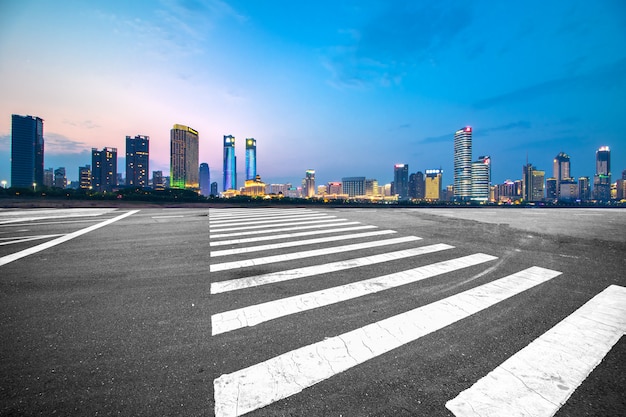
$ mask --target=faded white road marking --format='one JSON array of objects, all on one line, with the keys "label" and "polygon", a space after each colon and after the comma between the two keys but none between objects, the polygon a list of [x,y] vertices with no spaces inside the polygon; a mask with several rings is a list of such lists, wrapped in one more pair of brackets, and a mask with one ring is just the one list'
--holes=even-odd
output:
[{"label": "faded white road marking", "polygon": [[480,253],[440,262],[400,272],[377,277],[348,284],[250,306],[213,315],[211,319],[212,327],[212,336],[241,328],[253,326],[267,321],[293,314],[333,304],[416,282],[443,274],[497,259],[493,256]]},{"label": "faded white road marking", "polygon": [[116,209],[104,209],[90,208],[88,209],[76,208],[74,209],[35,209],[8,211],[0,213],[0,225],[15,223],[32,222],[42,220],[68,218],[87,217],[100,216]]},{"label": "faded white road marking", "polygon": [[43,239],[51,238],[55,237],[62,236],[62,234],[53,234],[49,235],[27,236],[8,238],[0,238],[0,246],[5,245],[20,243]]},{"label": "faded white road marking", "polygon": [[210,272],[216,272],[226,270],[234,269],[279,262],[339,253],[363,249],[410,242],[420,240],[420,237],[410,236],[355,244],[317,249],[263,257],[223,263],[210,264]]},{"label": "faded white road marking", "polygon": [[221,241],[214,241],[210,242],[210,246],[220,246],[241,244],[257,242],[263,241],[284,239],[325,234],[353,231],[376,228],[376,226],[370,225],[360,225],[362,226],[328,229],[294,233],[272,234],[274,235],[237,239],[233,239]]},{"label": "faded white road marking", "polygon": [[227,219],[229,218],[234,219],[250,217],[258,217],[268,215],[273,215],[305,213],[315,213],[317,212],[305,209],[269,209],[265,210],[261,209],[247,209],[244,211],[233,211],[230,208],[227,213],[220,213],[209,211],[210,220],[217,219]]},{"label": "faded white road marking", "polygon": [[310,219],[329,218],[333,218],[337,216],[330,216],[325,214],[309,213],[304,214],[298,214],[283,216],[275,216],[256,219],[247,219],[243,221],[237,221],[232,219],[224,220],[210,221],[209,224],[211,229],[220,228],[228,226],[241,226],[250,225],[269,224],[281,222],[287,220],[303,220]]},{"label": "faded white road marking", "polygon": [[162,215],[158,216],[151,216],[152,219],[163,219],[178,218],[182,218],[185,216],[183,215]]},{"label": "faded white road marking", "polygon": [[0,258],[0,266],[7,264],[14,261],[41,251],[60,244],[97,229],[108,225],[139,212],[139,210],[133,210],[111,219],[65,235],[44,243],[21,251],[10,255],[5,256]]},{"label": "faded white road marking", "polygon": [[285,226],[308,225],[320,224],[324,223],[333,222],[346,219],[341,219],[329,218],[325,216],[318,219],[308,220],[293,221],[284,223],[266,224],[247,226],[230,227],[222,229],[211,229],[209,234],[212,238],[215,233],[219,233],[236,231],[241,230],[249,231],[253,229],[264,229],[263,232],[271,227],[274,228]]},{"label": "faded white road marking", "polygon": [[245,236],[262,234],[279,233],[289,231],[313,229],[318,229],[334,227],[341,227],[360,224],[360,222],[354,221],[349,222],[344,219],[331,219],[314,222],[317,224],[310,224],[303,226],[283,227],[271,229],[267,229],[259,230],[217,234],[213,233],[210,235],[210,239],[227,238],[231,238],[241,236]]},{"label": "faded white road marking", "polygon": [[215,257],[263,251],[317,244],[369,237],[379,236],[398,233],[393,230],[380,230],[378,231],[366,232],[320,238],[293,241],[278,243],[246,247],[220,250],[210,252],[210,257]]},{"label": "faded white road marking", "polygon": [[274,283],[307,277],[380,263],[436,252],[453,248],[453,246],[442,244],[431,245],[385,253],[367,257],[357,258],[319,265],[315,265],[308,267],[299,268],[232,280],[215,282],[211,284],[210,293],[214,294],[259,286]]},{"label": "faded white road marking", "polygon": [[362,363],[452,324],[555,277],[561,272],[534,267],[432,303],[360,328],[289,352],[229,374],[225,374],[214,380],[215,415],[221,417],[242,415],[298,393],[311,386]]},{"label": "faded white road marking", "polygon": [[611,285],[558,324],[511,357],[454,399],[447,402],[446,407],[457,416],[521,416],[544,417],[553,416],[568,399],[575,390],[602,360],[615,344],[626,333],[626,287]]}]

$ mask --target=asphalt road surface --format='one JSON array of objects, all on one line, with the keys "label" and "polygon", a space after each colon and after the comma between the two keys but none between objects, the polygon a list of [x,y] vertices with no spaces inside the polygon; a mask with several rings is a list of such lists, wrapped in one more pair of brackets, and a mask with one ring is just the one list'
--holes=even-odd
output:
[{"label": "asphalt road surface", "polygon": [[100,209],[0,210],[0,415],[4,415],[359,416],[626,416],[626,271],[626,209],[338,209],[296,208]]}]

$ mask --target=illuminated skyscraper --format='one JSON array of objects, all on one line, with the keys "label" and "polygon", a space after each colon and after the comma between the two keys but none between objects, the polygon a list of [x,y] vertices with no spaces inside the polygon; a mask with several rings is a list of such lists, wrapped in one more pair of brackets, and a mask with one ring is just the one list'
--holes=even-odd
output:
[{"label": "illuminated skyscraper", "polygon": [[187,126],[175,124],[171,130],[170,139],[171,149],[170,188],[176,188],[183,189],[187,188],[192,189],[199,189],[199,135],[197,131]]},{"label": "illuminated skyscraper", "polygon": [[375,179],[366,179],[365,184],[365,195],[370,196],[375,196],[380,195],[378,183],[379,182]]},{"label": "illuminated skyscraper", "polygon": [[454,137],[454,199],[463,201],[471,199],[471,187],[472,147],[472,128],[468,126],[467,127],[457,130]]},{"label": "illuminated skyscraper", "polygon": [[366,177],[346,177],[342,179],[342,194],[346,194],[350,197],[361,196],[365,195],[365,187]]},{"label": "illuminated skyscraper", "polygon": [[256,140],[253,138],[246,138],[246,180],[255,180],[257,173],[256,164],[257,160],[256,153]]},{"label": "illuminated skyscraper", "polygon": [[314,196],[316,192],[315,187],[315,170],[310,169],[306,171],[305,176],[303,183],[304,188],[303,189],[303,195],[306,199]]},{"label": "illuminated skyscraper", "polygon": [[91,166],[89,165],[85,165],[87,166],[83,166],[79,167],[79,189],[84,190],[92,189],[91,188]]},{"label": "illuminated skyscraper", "polygon": [[44,181],[44,149],[43,126],[43,119],[31,116],[23,116],[12,114],[11,167],[11,187],[23,187],[27,188],[36,187],[36,184],[43,185]]},{"label": "illuminated skyscraper", "polygon": [[491,161],[489,156],[480,156],[477,160],[472,163],[471,170],[471,188],[472,200],[482,202],[489,202],[491,185],[490,181],[491,177]]},{"label": "illuminated skyscraper", "polygon": [[225,135],[224,138],[223,169],[223,191],[232,190],[237,190],[236,167],[235,144],[235,137],[231,135]]},{"label": "illuminated skyscraper", "polygon": [[425,171],[426,175],[425,180],[425,193],[424,198],[429,201],[437,201],[441,200],[442,194],[442,175],[443,171],[440,169],[430,169]]},{"label": "illuminated skyscraper", "polygon": [[596,172],[594,176],[594,187],[593,189],[594,199],[602,201],[609,201],[611,197],[611,178],[610,155],[610,150],[608,146],[601,146],[596,152]]},{"label": "illuminated skyscraper", "polygon": [[530,202],[542,201],[544,197],[544,186],[545,172],[538,170],[531,164],[523,165],[522,195],[523,200]]},{"label": "illuminated skyscraper", "polygon": [[96,148],[92,148],[92,190],[99,192],[111,192],[118,185],[117,178],[117,148],[104,147],[101,152]]},{"label": "illuminated skyscraper", "polygon": [[158,191],[164,191],[166,187],[165,181],[166,183],[166,181],[161,170],[157,171],[153,171],[152,180],[152,184],[153,190]]},{"label": "illuminated skyscraper", "polygon": [[409,167],[408,164],[396,164],[394,167],[394,193],[398,195],[398,198],[402,200],[409,198],[409,186],[408,171]]},{"label": "illuminated skyscraper", "polygon": [[149,179],[149,136],[138,135],[133,138],[129,136],[126,136],[126,186],[143,188],[148,187]]},{"label": "illuminated skyscraper", "polygon": [[570,169],[570,159],[569,155],[565,154],[564,152],[560,152],[554,159],[553,164],[553,176],[556,180],[556,198],[560,198],[560,190],[561,182],[571,180]]},{"label": "illuminated skyscraper", "polygon": [[199,169],[199,180],[200,194],[204,196],[210,196],[210,171],[208,163],[201,163]]}]

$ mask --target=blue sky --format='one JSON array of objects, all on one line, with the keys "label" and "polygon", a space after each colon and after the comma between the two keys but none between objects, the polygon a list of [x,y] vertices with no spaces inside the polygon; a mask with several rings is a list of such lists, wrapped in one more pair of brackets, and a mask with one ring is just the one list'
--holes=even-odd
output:
[{"label": "blue sky", "polygon": [[410,172],[443,167],[445,184],[452,183],[453,133],[462,126],[473,126],[473,156],[492,155],[492,182],[519,178],[526,159],[552,176],[552,158],[562,151],[570,154],[573,176],[594,176],[596,148],[607,144],[611,149],[614,180],[626,169],[626,136],[622,131],[626,106],[626,3],[620,0],[576,1],[327,1],[248,0],[62,1],[4,0],[0,6],[0,178],[10,179],[10,114],[34,114],[45,119],[45,167],[67,166],[69,179],[76,179],[78,166],[90,163],[90,147],[114,146],[123,157],[125,135],[150,135],[151,169],[169,172],[169,131],[176,122],[200,131],[200,162],[209,162],[212,180],[222,184],[222,137],[229,134],[236,136],[239,179],[244,177],[244,138],[257,138],[259,173],[265,182],[300,182],[306,169],[315,169],[318,184],[351,176],[366,176],[384,183],[392,181],[394,163],[408,163]]}]

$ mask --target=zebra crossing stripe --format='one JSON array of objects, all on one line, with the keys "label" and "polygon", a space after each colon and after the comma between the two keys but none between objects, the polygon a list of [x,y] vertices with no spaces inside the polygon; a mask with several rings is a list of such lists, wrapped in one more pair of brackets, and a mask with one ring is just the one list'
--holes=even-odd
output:
[{"label": "zebra crossing stripe", "polygon": [[300,268],[237,279],[215,282],[211,284],[210,293],[215,294],[280,282],[333,272],[385,262],[431,253],[454,248],[453,246],[442,244],[431,245],[385,253],[372,256],[350,259],[331,263]]},{"label": "zebra crossing stripe", "polygon": [[213,221],[209,222],[210,229],[231,226],[240,226],[264,224],[278,223],[279,222],[290,219],[299,220],[313,219],[328,218],[332,218],[337,217],[323,214],[312,213],[314,214],[298,214],[283,216],[265,217],[254,219],[247,219],[244,221],[238,221],[233,219]]},{"label": "zebra crossing stripe", "polygon": [[280,228],[238,232],[215,234],[211,234],[210,239],[225,238],[231,238],[241,236],[275,233],[290,231],[313,229],[319,229],[331,227],[341,227],[360,224],[360,222],[354,221],[349,222],[344,219],[331,219],[319,221],[314,224],[309,224],[302,226],[280,227]]},{"label": "zebra crossing stripe", "polygon": [[493,256],[479,253],[459,258],[445,261],[420,267],[339,286],[250,306],[215,314],[211,318],[212,336],[241,328],[253,326],[267,321],[352,299],[409,284],[446,273],[498,259]]},{"label": "zebra crossing stripe", "polygon": [[336,236],[303,240],[299,240],[279,243],[270,244],[237,248],[214,251],[210,251],[210,257],[215,257],[232,255],[286,248],[332,242],[369,237],[393,234],[398,233],[393,230],[380,230],[377,231],[358,233]]},{"label": "zebra crossing stripe", "polygon": [[504,362],[468,389],[462,392],[455,398],[447,402],[446,407],[458,417],[471,416],[526,416],[543,417],[553,416],[617,342],[626,333],[626,287],[611,285],[558,324]]},{"label": "zebra crossing stripe", "polygon": [[261,209],[246,209],[242,211],[231,212],[229,209],[227,213],[213,212],[215,211],[209,211],[210,216],[211,216],[210,220],[216,219],[239,218],[252,217],[256,217],[262,215],[284,214],[307,213],[314,213],[316,212],[304,209],[282,209],[278,210],[274,209],[269,209],[265,210]]},{"label": "zebra crossing stripe", "polygon": [[270,227],[274,227],[275,228],[284,226],[309,225],[324,223],[333,222],[346,219],[341,219],[329,218],[329,216],[325,216],[318,219],[308,219],[288,222],[286,223],[278,223],[266,225],[266,224],[251,225],[244,226],[221,228],[215,228],[210,230],[209,236],[212,237],[214,233],[219,233],[237,231],[242,230],[249,231],[253,229],[266,229]]},{"label": "zebra crossing stripe", "polygon": [[210,242],[210,246],[219,246],[241,244],[280,239],[294,238],[324,234],[336,233],[376,228],[376,226],[370,225],[363,225],[359,226],[329,229],[294,233],[276,234],[265,236],[248,238],[238,239],[233,239],[215,242],[215,241]]},{"label": "zebra crossing stripe", "polygon": [[347,245],[331,247],[276,255],[230,262],[212,264],[208,267],[210,272],[216,272],[247,267],[287,261],[306,258],[333,254],[363,249],[379,247],[389,245],[412,242],[422,239],[420,237],[410,236],[373,241]]},{"label": "zebra crossing stripe", "polygon": [[525,270],[435,302],[365,326],[357,329],[280,355],[265,361],[229,374],[224,374],[214,380],[215,415],[221,417],[242,415],[298,393],[307,388],[364,362],[432,333],[555,277],[561,272],[535,267]]}]

